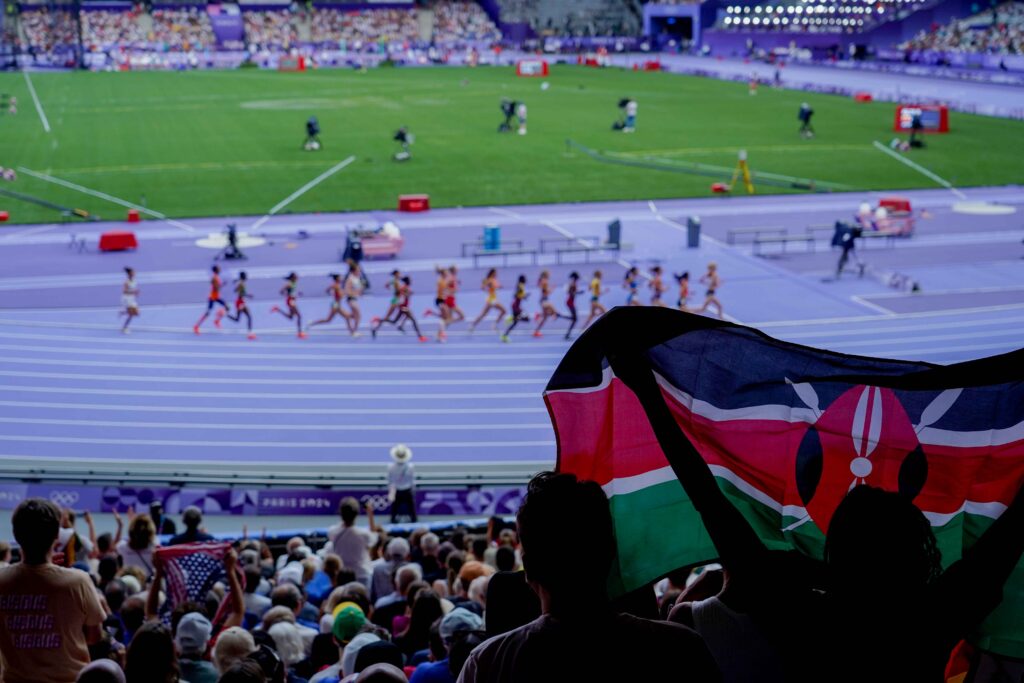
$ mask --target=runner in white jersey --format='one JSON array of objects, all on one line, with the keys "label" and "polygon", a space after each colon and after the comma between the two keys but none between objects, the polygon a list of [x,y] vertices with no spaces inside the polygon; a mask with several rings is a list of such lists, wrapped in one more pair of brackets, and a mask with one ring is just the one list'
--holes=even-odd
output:
[{"label": "runner in white jersey", "polygon": [[138,295],[139,289],[135,279],[134,269],[126,267],[124,270],[126,274],[126,279],[122,287],[121,304],[123,308],[120,314],[126,318],[123,326],[121,330],[123,334],[130,334],[128,327],[133,318],[139,315]]}]

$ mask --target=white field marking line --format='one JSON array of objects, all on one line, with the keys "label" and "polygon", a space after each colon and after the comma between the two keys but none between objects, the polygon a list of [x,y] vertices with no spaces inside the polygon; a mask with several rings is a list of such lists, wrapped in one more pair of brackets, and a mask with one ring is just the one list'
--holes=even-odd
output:
[{"label": "white field marking line", "polygon": [[872,303],[863,299],[857,295],[851,295],[850,300],[856,304],[877,312],[884,315],[890,315],[896,312],[880,305]]},{"label": "white field marking line", "polygon": [[[152,357],[156,354],[162,358],[184,358],[217,359],[236,361],[240,360],[240,356],[235,352],[218,353],[159,350],[100,349],[83,347],[23,345],[17,344],[0,344],[0,350],[40,353],[115,356],[121,358],[128,356],[141,357]],[[422,353],[402,355],[397,354],[367,355],[360,355],[357,361],[423,361]],[[494,361],[494,356],[490,354],[461,354],[433,357],[432,361]],[[502,354],[501,361],[518,360],[561,360],[565,354]],[[305,354],[292,356],[289,361],[312,361],[321,360],[336,361],[344,355],[347,359],[354,360],[346,354]],[[245,353],[244,360],[280,360],[282,355],[278,353]],[[53,338],[40,335],[39,338],[52,341]],[[0,332],[0,338],[11,336]],[[462,370],[461,366],[453,369]]]},{"label": "white field marking line", "polygon": [[488,207],[488,210],[495,213],[521,221],[526,220],[526,218],[520,214],[500,207]]},{"label": "white field marking line", "polygon": [[273,216],[293,201],[337,172],[343,169],[355,161],[356,157],[352,155],[332,167],[304,185],[276,205],[264,216],[251,225],[250,230],[256,230],[269,220]]},{"label": "white field marking line", "polygon": [[[427,366],[420,364],[405,364],[400,367],[389,365],[380,366],[361,363],[347,366],[337,365],[304,366],[296,365],[276,365],[231,363],[230,368],[239,371],[278,373],[292,373],[345,374],[349,373],[372,374],[428,374],[459,375],[465,373],[516,373],[520,375],[528,373],[541,373],[547,377],[553,370],[552,364],[536,365],[515,365],[501,366],[496,364],[473,366],[460,365],[451,367]],[[22,358],[0,358],[0,366],[37,366],[103,368],[123,368],[157,370],[207,371],[224,369],[224,363],[134,362],[119,360],[101,361],[97,360]],[[506,379],[496,379],[498,383]],[[440,359],[433,358],[434,363]]]},{"label": "white field marking line", "polygon": [[46,133],[51,133],[51,128],[35,89],[30,77],[27,71],[23,71],[23,75],[33,100],[36,110]]},{"label": "white field marking line", "polygon": [[[0,320],[0,325],[28,328],[36,327],[51,329],[79,329],[105,331],[113,333],[119,329],[117,325],[29,320]],[[391,330],[381,330],[377,335],[398,339],[407,338],[409,343],[395,343],[367,340],[364,333],[363,341],[344,346],[344,353],[375,348],[409,348],[416,346],[415,337]],[[86,341],[123,344],[180,345],[182,340],[166,341],[150,339],[126,338],[120,335],[107,337],[80,337],[75,339]],[[178,327],[133,325],[132,330],[185,335],[190,338],[194,338],[186,323]],[[341,354],[341,347],[326,345],[336,343],[338,337],[347,338],[347,332],[319,332],[313,336],[326,338],[324,342],[306,341],[304,347],[335,348]],[[286,337],[295,335],[294,328],[255,328],[255,333],[277,337]],[[212,329],[202,333],[205,336],[221,340],[229,338],[240,338],[244,331],[216,331]],[[530,340],[528,348],[550,348],[567,349],[569,344],[562,341],[547,342]],[[501,345],[495,342],[488,343],[460,342],[456,346],[460,349],[492,349]],[[449,331],[448,337],[463,335],[465,339],[484,337],[492,332]],[[253,348],[254,341],[217,341],[218,346]],[[294,343],[282,343],[261,341],[256,343],[263,347],[298,349]],[[42,338],[57,340],[72,339],[63,335]],[[529,339],[529,333],[512,335],[517,338]],[[442,348],[436,345],[425,348]],[[111,314],[117,309],[110,309]]]},{"label": "white field marking line", "polygon": [[1008,336],[1020,336],[1020,331],[1016,329],[998,331],[982,331],[951,334],[941,334],[918,336],[911,336],[899,339],[875,339],[839,342],[835,345],[841,348],[849,348],[876,345],[880,343],[897,345],[902,344],[984,338],[991,339]]},{"label": "white field marking line", "polygon": [[162,220],[173,226],[189,232],[195,232],[195,228],[176,220],[168,218],[165,214],[119,198],[100,191],[95,190],[46,174],[35,171],[19,165],[18,170],[33,177],[96,197],[128,208],[132,208],[152,217]]},{"label": "white field marking line", "polygon": [[983,344],[975,345],[947,346],[940,348],[905,349],[901,348],[881,348],[857,352],[862,355],[873,356],[889,356],[898,355],[904,357],[926,357],[955,352],[1001,350],[1008,351],[1018,349],[1018,345],[1008,342],[1004,343]]},{"label": "white field marking line", "polygon": [[47,225],[45,226],[40,226],[0,236],[0,242],[10,241],[22,237],[52,230],[63,226],[53,225]]},{"label": "white field marking line", "polygon": [[551,221],[545,220],[539,221],[539,223],[553,230],[567,239],[572,240],[585,247],[594,246],[563,227]]},{"label": "white field marking line", "polygon": [[[428,424],[420,425],[398,424],[369,425],[365,424],[268,424],[264,423],[254,424],[246,423],[245,430],[268,431],[385,431],[390,429],[401,431],[466,431],[479,429],[494,430],[508,429],[509,424]],[[157,422],[39,418],[19,417],[14,418],[0,417],[0,424],[23,424],[61,426],[99,427],[153,429],[184,430],[218,429],[233,430],[238,428],[238,422],[221,423],[181,422]],[[551,429],[551,422],[516,424],[516,429]]]},{"label": "white field marking line", "polygon": [[[789,340],[816,338],[826,338],[830,340],[835,337],[886,334],[901,332],[913,332],[931,330],[946,330],[951,326],[946,322],[929,324],[898,326],[862,328],[834,330],[828,330],[820,332],[806,332],[785,335],[784,339]],[[1004,326],[1009,324],[1024,323],[1024,317],[1010,317],[989,320],[975,321],[970,321],[969,326],[973,328],[993,325]],[[232,354],[233,358],[238,357]]]},{"label": "white field marking line", "polygon": [[934,173],[913,161],[883,145],[876,140],[872,143],[877,149],[915,170],[949,190],[961,200],[966,200],[967,196],[946,180]]},{"label": "white field marking line", "polygon": [[[453,408],[326,408],[306,407],[302,408],[262,407],[247,406],[243,407],[219,406],[213,410],[206,406],[169,406],[126,404],[109,404],[27,401],[0,401],[0,406],[15,408],[42,408],[56,410],[71,410],[164,413],[193,413],[210,414],[211,412],[237,414],[349,415],[452,415]],[[462,407],[455,409],[459,414],[489,415],[524,414],[548,415],[546,408],[518,408],[510,407],[480,408]]]},{"label": "white field marking line", "polygon": [[293,401],[324,401],[334,403],[345,401],[369,401],[378,400],[392,402],[396,400],[409,401],[424,400],[434,402],[441,400],[453,400],[494,401],[527,399],[538,401],[540,394],[531,392],[517,393],[410,393],[406,392],[392,393],[357,393],[353,392],[321,394],[314,393],[242,392],[205,391],[201,392],[157,390],[107,389],[91,388],[0,385],[0,389],[13,393],[60,394],[116,396],[183,398],[212,398],[266,400],[286,399]]},{"label": "white field marking line", "polygon": [[658,210],[653,200],[649,200],[648,202],[648,206],[651,212],[655,214],[658,214]]},{"label": "white field marking line", "polygon": [[[269,379],[226,377],[221,378],[209,377],[188,377],[149,375],[124,375],[44,372],[0,370],[0,376],[11,377],[64,380],[138,382],[157,385],[166,383],[179,384],[206,384],[217,383],[247,385],[318,386],[483,386],[496,384],[495,378],[471,379],[460,379],[440,378],[419,380],[415,379],[309,379],[284,378],[280,379]],[[532,385],[537,387],[538,398],[547,380],[512,378],[499,380],[502,385]]]},{"label": "white field marking line", "polygon": [[[905,313],[895,313],[888,315],[875,315],[855,316],[794,320],[770,321],[748,323],[752,327],[760,328],[773,327],[808,326],[853,323],[869,321],[895,320],[949,316],[964,314],[1006,311],[1024,308],[1024,303],[976,307]],[[970,324],[969,321],[957,321],[959,325]]]},{"label": "white field marking line", "polygon": [[[73,437],[0,435],[0,441],[38,443],[92,444],[103,445],[195,447],[235,448],[316,449],[344,449],[389,448],[394,445],[393,441],[369,442],[354,442],[350,441],[322,442],[284,441],[280,442],[260,441],[237,441],[233,440],[221,441],[195,440],[100,438]],[[416,448],[430,448],[461,449],[537,447],[555,446],[555,440],[528,440],[524,441],[452,441],[432,442],[416,441]]]},{"label": "white field marking line", "polygon": [[932,296],[941,296],[963,294],[998,293],[1007,292],[1024,291],[1024,285],[1012,285],[1010,286],[997,286],[959,289],[931,290],[916,293],[900,292],[892,292],[860,295],[864,298],[874,299],[909,298],[920,298]]}]

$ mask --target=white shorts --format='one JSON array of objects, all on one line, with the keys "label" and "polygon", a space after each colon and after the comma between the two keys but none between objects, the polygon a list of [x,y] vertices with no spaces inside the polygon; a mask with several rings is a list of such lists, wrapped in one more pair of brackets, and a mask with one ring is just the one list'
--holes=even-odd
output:
[{"label": "white shorts", "polygon": [[136,296],[132,295],[122,295],[121,300],[122,306],[126,309],[138,309],[138,305]]}]

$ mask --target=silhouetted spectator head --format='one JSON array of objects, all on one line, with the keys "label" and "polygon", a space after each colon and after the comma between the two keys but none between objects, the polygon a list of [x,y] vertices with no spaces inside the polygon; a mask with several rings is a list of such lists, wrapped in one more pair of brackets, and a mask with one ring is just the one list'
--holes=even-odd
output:
[{"label": "silhouetted spectator head", "polygon": [[267,679],[260,664],[250,659],[242,659],[232,663],[222,674],[218,680],[218,683],[266,683]]},{"label": "silhouetted spectator head", "polygon": [[403,650],[408,654],[426,648],[429,643],[429,632],[432,623],[443,615],[443,609],[440,598],[433,590],[423,589],[417,595],[412,607],[409,626],[403,638]]},{"label": "silhouetted spectator head", "polygon": [[57,539],[61,525],[61,512],[57,506],[43,498],[31,498],[19,503],[12,516],[13,535],[21,548],[23,561],[29,564],[41,564],[47,561],[47,556]]},{"label": "silhouetted spectator head", "polygon": [[145,603],[143,599],[137,596],[133,596],[126,599],[122,605],[120,615],[127,631],[133,633],[140,629],[144,621],[145,615]]},{"label": "silhouetted spectator head", "polygon": [[127,652],[125,672],[127,683],[175,683],[178,678],[178,664],[175,649],[170,630],[162,624],[154,621],[146,623],[135,632]]},{"label": "silhouetted spectator head", "polygon": [[76,683],[126,683],[126,678],[124,672],[118,664],[110,659],[100,659],[90,663],[81,670],[76,679]]},{"label": "silhouetted spectator head", "polygon": [[341,500],[339,504],[339,515],[346,526],[352,526],[359,515],[359,502],[353,497],[346,497]]},{"label": "silhouetted spectator head", "polygon": [[318,671],[323,668],[336,664],[339,660],[339,653],[338,648],[334,641],[332,633],[321,633],[314,637],[309,658],[312,671]]},{"label": "silhouetted spectator head", "polygon": [[409,585],[406,595],[406,600],[408,604],[412,604],[415,600],[421,590],[427,589],[431,586],[424,581],[415,581]]},{"label": "silhouetted spectator head", "polygon": [[246,593],[255,593],[261,582],[262,574],[258,565],[249,565],[244,572],[245,580],[244,589]]},{"label": "silhouetted spectator head", "polygon": [[456,634],[449,649],[448,656],[448,660],[449,670],[453,677],[457,678],[461,672],[472,651],[487,639],[487,635],[478,631],[463,631]]},{"label": "silhouetted spectator head", "polygon": [[506,546],[502,546],[497,549],[495,559],[496,567],[498,571],[514,571],[516,562],[515,551],[510,547]]},{"label": "silhouetted spectator head", "polygon": [[863,484],[854,488],[846,495],[833,514],[829,525],[825,547],[825,559],[828,566],[830,589],[837,597],[850,600],[870,595],[872,599],[888,596],[905,600],[908,593],[917,593],[941,574],[941,557],[931,525],[921,511],[904,495],[887,491]]},{"label": "silhouetted spectator head", "polygon": [[359,673],[376,664],[389,664],[400,669],[403,665],[403,656],[401,650],[393,643],[379,639],[360,648],[356,656],[355,665],[355,672]]},{"label": "silhouetted spectator head", "polygon": [[415,564],[407,564],[400,567],[395,570],[395,585],[396,589],[400,595],[404,596],[408,595],[409,587],[414,583],[422,580],[422,572],[419,566]]},{"label": "silhouetted spectator head", "polygon": [[408,680],[401,669],[391,664],[382,663],[375,664],[362,671],[356,679],[356,683],[407,683]]},{"label": "silhouetted spectator head", "polygon": [[113,551],[113,537],[108,531],[99,535],[96,540],[96,551],[102,556],[107,554]]},{"label": "silhouetted spectator head", "polygon": [[541,612],[540,602],[536,594],[526,582],[524,572],[499,572],[490,578],[487,588],[487,611],[486,628],[488,637],[508,632],[528,623],[540,616]]},{"label": "silhouetted spectator head", "polygon": [[357,577],[355,572],[353,569],[345,567],[341,567],[334,578],[335,585],[340,586],[347,585],[356,582]]},{"label": "silhouetted spectator head", "polygon": [[461,607],[457,607],[441,618],[438,624],[440,637],[446,648],[449,648],[459,634],[465,632],[478,631],[483,628],[483,619],[472,611]]},{"label": "silhouetted spectator head", "polygon": [[323,572],[330,577],[333,585],[339,585],[336,580],[338,574],[342,567],[342,562],[340,557],[333,553],[328,553],[323,560]]},{"label": "silhouetted spectator head", "polygon": [[438,556],[440,545],[439,537],[433,533],[425,533],[420,540],[420,549],[425,556]]},{"label": "silhouetted spectator head", "polygon": [[482,536],[478,536],[473,538],[471,549],[473,555],[475,559],[482,561],[485,553],[488,547],[488,539]]},{"label": "silhouetted spectator head", "polygon": [[184,511],[182,517],[183,523],[187,530],[192,531],[197,531],[202,521],[202,512],[197,506],[188,506]]},{"label": "silhouetted spectator head", "polygon": [[118,567],[117,558],[111,555],[107,555],[100,558],[97,571],[99,576],[101,585],[105,586],[111,582],[117,576]]},{"label": "silhouetted spectator head", "polygon": [[115,614],[119,613],[127,597],[126,587],[122,581],[115,579],[107,583],[104,589],[104,596],[111,612]]},{"label": "silhouetted spectator head", "polygon": [[223,674],[227,672],[234,664],[244,659],[256,649],[256,645],[252,635],[240,627],[231,627],[220,633],[217,639],[212,655],[212,660],[216,669]]},{"label": "silhouetted spectator head", "polygon": [[130,522],[128,532],[128,546],[134,550],[140,551],[148,549],[153,543],[156,533],[156,528],[152,519],[147,515],[142,514],[137,516]]},{"label": "silhouetted spectator head", "polygon": [[[594,606],[607,601],[606,581],[615,555],[615,541],[611,514],[605,493],[597,483],[590,481],[579,481],[573,474],[542,472],[531,480],[517,515],[522,557],[527,579],[531,586],[546,593],[550,601],[549,608],[557,614],[563,606]],[[572,543],[566,543],[565,528],[573,529]]]}]

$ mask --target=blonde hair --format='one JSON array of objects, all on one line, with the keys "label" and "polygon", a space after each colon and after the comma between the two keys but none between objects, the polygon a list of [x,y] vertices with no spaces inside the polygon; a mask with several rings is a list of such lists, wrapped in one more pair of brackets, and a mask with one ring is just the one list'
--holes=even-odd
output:
[{"label": "blonde hair", "polygon": [[218,672],[223,673],[236,662],[241,660],[256,650],[256,646],[253,636],[247,631],[237,626],[226,629],[218,637],[212,655],[213,663]]},{"label": "blonde hair", "polygon": [[145,514],[140,514],[133,519],[129,525],[128,534],[128,546],[134,550],[140,551],[148,549],[153,543],[156,532],[155,526],[149,515]]}]

